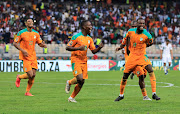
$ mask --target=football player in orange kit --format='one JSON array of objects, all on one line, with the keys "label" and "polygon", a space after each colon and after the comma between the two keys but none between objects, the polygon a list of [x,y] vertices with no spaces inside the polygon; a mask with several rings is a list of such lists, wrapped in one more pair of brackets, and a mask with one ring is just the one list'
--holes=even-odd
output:
[{"label": "football player in orange kit", "polygon": [[[129,30],[124,39],[122,45],[118,48],[116,48],[116,51],[120,50],[123,48],[127,41],[126,41],[129,36],[130,40],[130,51],[131,51],[127,61],[125,65],[125,68],[123,77],[121,81],[120,88],[120,95],[115,100],[115,101],[119,101],[123,99],[124,97],[124,89],[126,85],[127,81],[128,78],[130,74],[136,66],[140,66],[146,69],[148,72],[150,76],[151,83],[151,87],[153,91],[153,93],[152,98],[156,100],[160,100],[160,99],[156,94],[156,80],[155,75],[152,69],[152,66],[150,61],[145,54],[146,54],[146,47],[150,46],[153,44],[153,40],[151,34],[150,34],[144,29],[145,23],[144,19],[140,18],[137,21],[137,28],[135,28],[129,29]],[[139,78],[142,83],[140,85],[141,89],[145,88],[144,80],[144,76],[140,76]]]},{"label": "football player in orange kit", "polygon": [[[19,51],[19,59],[23,61],[23,69],[26,73],[21,75],[17,75],[15,84],[17,88],[18,86],[19,88],[21,79],[28,79],[28,84],[26,90],[25,96],[34,96],[29,92],[34,82],[34,80],[36,73],[37,68],[38,70],[36,55],[35,49],[35,45],[37,42],[39,46],[44,48],[48,48],[47,47],[43,41],[42,41],[38,32],[33,29],[33,20],[31,19],[27,19],[25,22],[26,28],[18,32],[17,37],[14,41],[13,44]],[[20,42],[20,46],[19,44]]]},{"label": "football player in orange kit", "polygon": [[[139,79],[141,77],[139,76],[144,76],[144,79],[146,77],[146,73],[147,71],[143,68],[141,67],[143,66],[136,66],[133,70],[133,72],[131,72],[131,76],[130,76],[132,80],[135,73]],[[129,42],[130,44],[129,40],[130,40],[128,36],[127,39],[125,46],[124,44],[124,50],[121,51],[124,52],[125,59],[125,63],[127,61],[130,53],[130,47],[131,49]],[[142,85],[145,83],[143,81],[143,84],[142,84],[142,80],[139,80],[139,83],[143,97],[143,100],[151,100],[147,95],[147,93],[146,88],[142,88],[141,84]],[[137,26],[137,21],[132,21],[131,24],[131,28],[136,28]]]},{"label": "football player in orange kit", "polygon": [[71,61],[74,78],[71,80],[69,80],[67,81],[65,89],[66,93],[69,93],[70,89],[70,87],[72,84],[76,84],[76,85],[72,94],[71,95],[68,99],[69,102],[78,102],[74,99],[77,94],[78,94],[82,87],[84,83],[85,79],[88,79],[87,68],[87,49],[89,48],[92,52],[94,54],[96,53],[104,46],[102,42],[100,43],[98,48],[95,48],[93,40],[88,34],[91,32],[92,28],[91,22],[89,21],[83,21],[81,24],[81,26],[82,32],[79,33],[73,36],[67,45],[66,50],[71,51]]}]

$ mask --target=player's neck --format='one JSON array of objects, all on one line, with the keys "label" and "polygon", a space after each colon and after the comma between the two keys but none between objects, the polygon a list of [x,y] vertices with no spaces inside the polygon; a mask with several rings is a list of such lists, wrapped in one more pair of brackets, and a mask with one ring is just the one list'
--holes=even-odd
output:
[{"label": "player's neck", "polygon": [[88,35],[85,30],[82,29],[82,33],[85,37],[86,36]]},{"label": "player's neck", "polygon": [[136,32],[137,34],[141,34],[143,31],[144,30],[137,29]]},{"label": "player's neck", "polygon": [[30,32],[32,32],[32,28],[27,27],[27,30]]}]

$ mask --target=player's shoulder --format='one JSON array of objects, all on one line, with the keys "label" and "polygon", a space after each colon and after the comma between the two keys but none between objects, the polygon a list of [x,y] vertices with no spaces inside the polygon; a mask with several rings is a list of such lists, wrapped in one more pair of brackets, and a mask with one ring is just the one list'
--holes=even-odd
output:
[{"label": "player's shoulder", "polygon": [[39,36],[39,32],[33,29],[32,28],[32,32],[37,33]]},{"label": "player's shoulder", "polygon": [[172,45],[173,44],[169,43],[169,47],[172,47]]},{"label": "player's shoulder", "polygon": [[148,37],[150,39],[152,39],[152,36],[145,28],[142,33]]},{"label": "player's shoulder", "polygon": [[163,43],[162,42],[161,46],[165,46],[167,44]]},{"label": "player's shoulder", "polygon": [[18,36],[19,36],[23,33],[27,32],[28,31],[26,27],[25,29],[20,30],[17,35]]},{"label": "player's shoulder", "polygon": [[87,35],[88,39],[93,40],[91,36]]},{"label": "player's shoulder", "polygon": [[138,29],[136,28],[131,28],[127,31],[130,32],[134,32]]},{"label": "player's shoulder", "polygon": [[83,36],[82,32],[78,33],[72,36],[71,40],[76,40],[78,37]]}]

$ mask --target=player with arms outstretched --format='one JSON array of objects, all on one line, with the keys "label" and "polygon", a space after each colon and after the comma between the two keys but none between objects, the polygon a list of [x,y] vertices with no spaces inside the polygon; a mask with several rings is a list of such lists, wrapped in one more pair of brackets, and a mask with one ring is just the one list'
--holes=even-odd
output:
[{"label": "player with arms outstretched", "polygon": [[104,46],[102,42],[100,43],[98,48],[95,48],[93,40],[88,34],[91,32],[92,28],[91,22],[89,21],[83,21],[81,24],[81,26],[82,32],[78,33],[79,34],[74,35],[67,45],[66,50],[71,51],[71,61],[74,78],[70,80],[67,80],[66,86],[65,89],[66,93],[69,93],[71,85],[76,84],[74,90],[71,95],[68,99],[69,102],[78,102],[75,100],[75,96],[78,94],[82,87],[84,83],[85,79],[88,79],[87,68],[87,49],[89,48],[92,52],[94,54],[96,53]]},{"label": "player with arms outstretched", "polygon": [[[36,70],[38,69],[36,55],[35,49],[35,45],[37,42],[39,46],[44,48],[48,48],[47,47],[41,39],[39,33],[33,29],[33,20],[31,19],[27,19],[25,22],[26,28],[18,32],[17,37],[14,41],[13,44],[19,51],[19,59],[23,61],[23,69],[26,73],[21,75],[17,75],[15,84],[17,88],[18,86],[19,88],[21,79],[28,79],[28,84],[26,90],[25,96],[34,96],[29,92],[34,82],[34,79],[36,75]],[[20,42],[20,46],[19,44]]]},{"label": "player with arms outstretched", "polygon": [[[160,99],[156,94],[156,80],[155,75],[152,69],[152,66],[150,61],[145,54],[146,54],[146,47],[150,46],[153,44],[153,40],[151,34],[148,33],[144,28],[145,24],[145,20],[141,18],[140,17],[137,21],[137,28],[134,28],[130,29],[123,40],[123,41],[122,45],[118,48],[116,48],[116,52],[117,51],[123,48],[126,43],[127,38],[129,37],[130,39],[130,51],[131,51],[127,61],[125,65],[125,68],[123,77],[121,81],[120,88],[120,95],[115,100],[115,101],[119,101],[123,99],[124,97],[124,89],[126,85],[127,81],[128,78],[130,74],[136,66],[140,66],[146,69],[148,72],[150,76],[151,83],[151,87],[153,92],[152,98],[157,100],[161,100]],[[140,77],[142,81],[144,80],[143,78],[145,77],[141,76]]]}]

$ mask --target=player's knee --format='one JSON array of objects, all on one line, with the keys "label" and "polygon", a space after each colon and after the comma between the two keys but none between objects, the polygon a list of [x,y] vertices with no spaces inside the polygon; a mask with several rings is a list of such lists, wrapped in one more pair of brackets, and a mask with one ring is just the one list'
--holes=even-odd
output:
[{"label": "player's knee", "polygon": [[144,75],[140,75],[142,76],[139,76],[139,80],[142,81],[144,81]]},{"label": "player's knee", "polygon": [[82,87],[85,81],[84,79],[78,79],[77,82],[80,88],[81,87]]},{"label": "player's knee", "polygon": [[33,73],[28,73],[28,77],[31,78],[33,78]]},{"label": "player's knee", "polygon": [[33,78],[37,75],[35,74],[33,74],[32,77]]},{"label": "player's knee", "polygon": [[131,73],[124,73],[123,78],[124,79],[128,79],[128,78],[130,74]]},{"label": "player's knee", "polygon": [[149,73],[153,72],[152,65],[147,65],[145,68],[148,72]]}]

